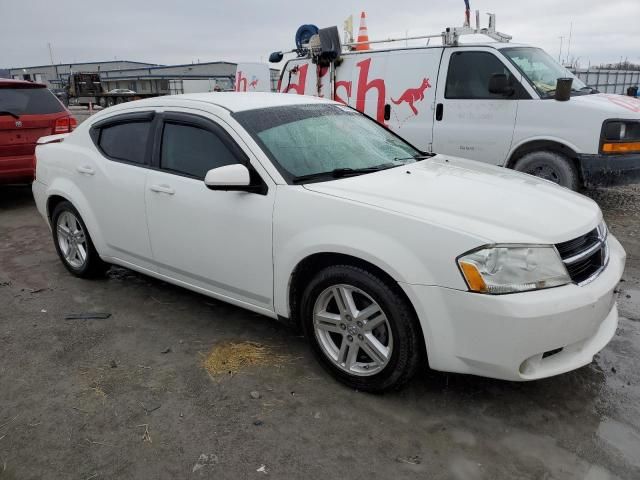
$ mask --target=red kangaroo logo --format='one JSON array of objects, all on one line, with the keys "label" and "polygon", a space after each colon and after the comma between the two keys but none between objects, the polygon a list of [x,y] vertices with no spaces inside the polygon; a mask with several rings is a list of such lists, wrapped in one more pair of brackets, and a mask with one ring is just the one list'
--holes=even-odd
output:
[{"label": "red kangaroo logo", "polygon": [[404,102],[408,103],[414,114],[414,115],[418,115],[418,111],[414,105],[414,102],[416,102],[424,100],[426,90],[431,87],[429,80],[430,79],[424,78],[420,87],[416,88],[410,88],[405,91],[397,100],[391,99],[394,104],[399,105]]},{"label": "red kangaroo logo", "polygon": [[255,79],[249,83],[249,88],[257,88],[258,81],[260,81],[257,79]]}]

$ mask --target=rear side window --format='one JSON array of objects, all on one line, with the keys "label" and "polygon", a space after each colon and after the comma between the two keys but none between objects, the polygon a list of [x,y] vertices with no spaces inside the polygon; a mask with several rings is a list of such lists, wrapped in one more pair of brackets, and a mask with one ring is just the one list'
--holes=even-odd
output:
[{"label": "rear side window", "polygon": [[52,93],[47,88],[0,88],[0,110],[7,111],[18,115],[49,114],[58,113],[64,111],[64,107]]},{"label": "rear side window", "polygon": [[217,135],[210,131],[195,126],[171,123],[165,123],[162,140],[160,165],[162,169],[202,179],[210,169],[238,163],[234,155],[221,140]]},{"label": "rear side window", "polygon": [[448,99],[504,99],[505,97],[499,94],[493,94],[489,92],[489,83],[493,74],[506,74],[510,84],[514,83],[511,73],[507,67],[493,54],[486,52],[457,52],[451,55],[446,85],[445,96]]},{"label": "rear side window", "polygon": [[100,135],[98,143],[101,149],[107,156],[117,160],[120,160],[137,164],[144,164],[151,123],[150,121],[136,121],[138,122],[119,123],[101,128]]}]

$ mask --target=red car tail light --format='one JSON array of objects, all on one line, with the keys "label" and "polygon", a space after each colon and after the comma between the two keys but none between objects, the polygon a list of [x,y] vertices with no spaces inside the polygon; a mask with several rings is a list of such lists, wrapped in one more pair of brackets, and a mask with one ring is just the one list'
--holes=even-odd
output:
[{"label": "red car tail light", "polygon": [[69,117],[65,117],[57,119],[53,131],[54,134],[69,133],[75,129],[77,125],[77,121],[74,117],[70,116]]}]

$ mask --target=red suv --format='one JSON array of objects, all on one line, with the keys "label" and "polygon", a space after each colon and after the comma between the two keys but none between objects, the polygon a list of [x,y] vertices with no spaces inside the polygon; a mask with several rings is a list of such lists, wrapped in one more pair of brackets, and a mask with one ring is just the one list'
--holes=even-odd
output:
[{"label": "red suv", "polygon": [[41,137],[56,134],[71,132],[77,126],[77,121],[59,100],[42,84],[18,80],[0,79],[0,184],[15,183],[29,183],[33,180],[35,172],[35,160],[34,153],[37,140]]}]

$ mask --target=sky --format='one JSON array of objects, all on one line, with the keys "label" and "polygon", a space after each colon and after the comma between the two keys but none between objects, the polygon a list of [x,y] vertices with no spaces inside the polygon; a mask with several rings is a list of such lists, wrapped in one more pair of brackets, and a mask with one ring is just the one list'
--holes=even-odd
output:
[{"label": "sky", "polygon": [[[164,64],[175,64],[212,61],[266,61],[271,51],[293,48],[295,31],[301,24],[312,23],[322,27],[337,25],[342,33],[343,20],[353,14],[356,34],[361,10],[366,10],[370,39],[439,33],[447,26],[460,26],[463,20],[464,0],[332,0],[307,2],[278,0],[173,0],[92,2],[72,0],[22,0],[0,0],[0,68],[50,64],[49,42],[55,64],[87,61],[128,60]],[[577,60],[581,66],[627,60],[640,64],[640,0],[537,0],[533,2],[518,0],[470,0],[472,10],[480,9],[483,25],[486,21],[485,12],[496,13],[498,30],[513,36],[513,41],[541,47],[558,59],[562,35],[563,39],[562,59]],[[570,52],[568,47],[571,24],[573,24]]]}]

